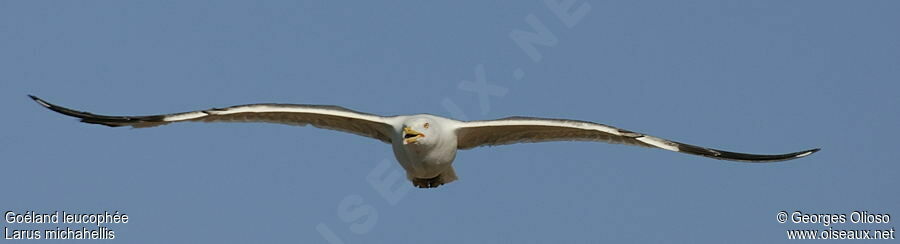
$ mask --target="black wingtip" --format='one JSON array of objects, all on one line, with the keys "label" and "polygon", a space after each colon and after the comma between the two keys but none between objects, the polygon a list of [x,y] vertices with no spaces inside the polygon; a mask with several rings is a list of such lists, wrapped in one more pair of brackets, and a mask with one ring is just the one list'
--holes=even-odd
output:
[{"label": "black wingtip", "polygon": [[687,144],[681,144],[678,151],[717,159],[734,161],[755,162],[775,162],[796,159],[808,156],[821,150],[820,148],[816,148],[792,153],[772,155],[754,154],[739,153],[700,147]]},{"label": "black wingtip", "polygon": [[165,116],[161,115],[147,116],[110,116],[93,114],[88,112],[79,111],[56,105],[55,105],[37,97],[32,95],[27,95],[40,105],[58,113],[69,116],[79,118],[81,122],[93,124],[98,124],[113,127],[123,126],[128,125],[135,126],[136,123],[149,122],[150,124],[143,125],[143,127],[155,126],[162,122]]},{"label": "black wingtip", "polygon": [[821,150],[820,148],[813,148],[815,149],[811,149],[793,153],[788,154],[788,155],[792,155],[795,158],[799,158],[808,156],[812,154]]},{"label": "black wingtip", "polygon": [[33,95],[27,95],[37,103],[42,106],[47,108],[53,111],[70,116],[82,118],[92,114],[75,111],[67,108],[66,108],[52,104],[40,98]]},{"label": "black wingtip", "polygon": [[53,105],[36,96],[28,94],[30,95],[27,96],[39,104],[45,107],[49,108],[53,106]]},{"label": "black wingtip", "polygon": [[814,149],[778,155],[762,155],[748,154],[738,153],[723,151],[719,151],[720,155],[717,156],[723,159],[742,161],[759,162],[775,162],[791,160],[805,157],[810,155],[821,150],[820,148],[814,148]]},{"label": "black wingtip", "polygon": [[795,156],[796,158],[805,157],[817,152],[821,150],[821,148],[815,148],[813,149],[812,149],[801,152]]}]

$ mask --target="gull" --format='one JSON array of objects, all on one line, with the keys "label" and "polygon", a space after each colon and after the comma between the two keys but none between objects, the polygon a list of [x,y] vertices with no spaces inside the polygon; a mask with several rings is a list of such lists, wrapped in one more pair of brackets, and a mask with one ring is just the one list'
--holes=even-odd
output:
[{"label": "gull", "polygon": [[556,141],[589,141],[640,146],[667,150],[723,160],[750,162],[774,162],[802,158],[820,150],[819,148],[785,154],[769,155],[738,153],[690,145],[601,124],[585,121],[528,117],[511,117],[494,120],[462,121],[428,114],[382,116],[355,111],[338,106],[266,103],[242,105],[179,113],[143,116],[107,116],[78,111],[52,104],[35,96],[28,95],[37,103],[55,112],[78,118],[84,123],[97,124],[113,127],[128,126],[135,128],[153,127],[178,122],[263,122],[302,126],[311,125],[315,127],[351,133],[375,139],[391,145],[395,156],[414,186],[421,188],[432,188],[455,181],[457,177],[452,165],[458,151],[483,146],[489,146]]}]

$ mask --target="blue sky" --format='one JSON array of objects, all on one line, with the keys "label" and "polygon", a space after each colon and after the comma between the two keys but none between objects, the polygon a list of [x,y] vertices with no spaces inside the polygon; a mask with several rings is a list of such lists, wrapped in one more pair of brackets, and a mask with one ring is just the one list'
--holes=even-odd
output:
[{"label": "blue sky", "polygon": [[[4,111],[0,153],[4,188],[0,203],[3,211],[125,212],[130,223],[108,225],[123,243],[248,243],[327,243],[322,226],[344,243],[640,242],[739,243],[787,242],[785,229],[828,229],[821,224],[777,223],[778,211],[847,214],[856,210],[900,216],[897,151],[900,66],[900,4],[895,1],[577,1],[561,16],[543,1],[465,2],[420,2],[224,1],[82,2],[2,1],[0,7],[0,102]],[[408,189],[406,181],[394,187],[407,193],[385,197],[373,188],[366,176],[400,169],[386,143],[327,130],[269,124],[187,123],[149,129],[112,128],[83,124],[38,107],[25,95],[34,94],[58,104],[102,114],[156,114],[261,102],[332,104],[383,115],[426,113],[472,120],[520,115],[588,120],[698,145],[752,153],[782,153],[817,147],[824,150],[806,159],[774,164],[740,164],[651,149],[595,143],[562,142],[482,148],[460,152],[454,165],[461,180],[435,189]],[[836,224],[835,229],[891,229],[896,221],[886,224]],[[11,229],[45,229],[58,225],[0,224]],[[510,35],[535,43],[530,55]]]}]

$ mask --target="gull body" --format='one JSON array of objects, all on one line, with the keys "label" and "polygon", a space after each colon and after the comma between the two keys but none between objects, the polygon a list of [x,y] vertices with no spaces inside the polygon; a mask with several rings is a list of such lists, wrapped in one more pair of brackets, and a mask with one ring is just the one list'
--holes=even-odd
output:
[{"label": "gull body", "polygon": [[[392,149],[397,160],[407,173],[407,178],[419,187],[431,187],[451,182],[457,179],[452,163],[455,159],[457,150],[457,139],[454,130],[459,121],[426,114],[405,116],[397,116],[395,120],[401,120],[400,126],[395,127],[397,139],[392,141]],[[410,132],[421,133],[420,137],[410,137]],[[416,138],[414,142],[407,139],[411,138]]]},{"label": "gull body", "polygon": [[336,106],[292,104],[253,104],[169,114],[144,116],[107,116],[78,111],[55,105],[34,96],[29,96],[37,103],[56,112],[81,119],[81,122],[104,125],[112,127],[129,126],[136,128],[152,127],[179,122],[263,122],[303,126],[307,125],[350,133],[375,139],[390,144],[398,162],[404,169],[413,185],[423,188],[433,188],[459,179],[452,165],[459,150],[485,146],[556,141],[587,141],[613,143],[656,148],[723,160],[750,162],[776,162],[804,157],[820,150],[814,149],[784,154],[767,155],[738,153],[690,145],[601,124],[586,121],[525,117],[510,117],[496,120],[460,121],[428,114],[382,116],[359,112]]}]

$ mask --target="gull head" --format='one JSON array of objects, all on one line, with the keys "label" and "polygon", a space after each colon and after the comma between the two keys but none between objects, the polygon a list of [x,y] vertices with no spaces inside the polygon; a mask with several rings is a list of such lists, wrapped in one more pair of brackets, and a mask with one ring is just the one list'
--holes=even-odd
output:
[{"label": "gull head", "polygon": [[403,145],[417,145],[426,144],[433,139],[437,135],[433,132],[435,131],[435,127],[433,122],[426,118],[414,118],[404,122],[402,131]]}]

